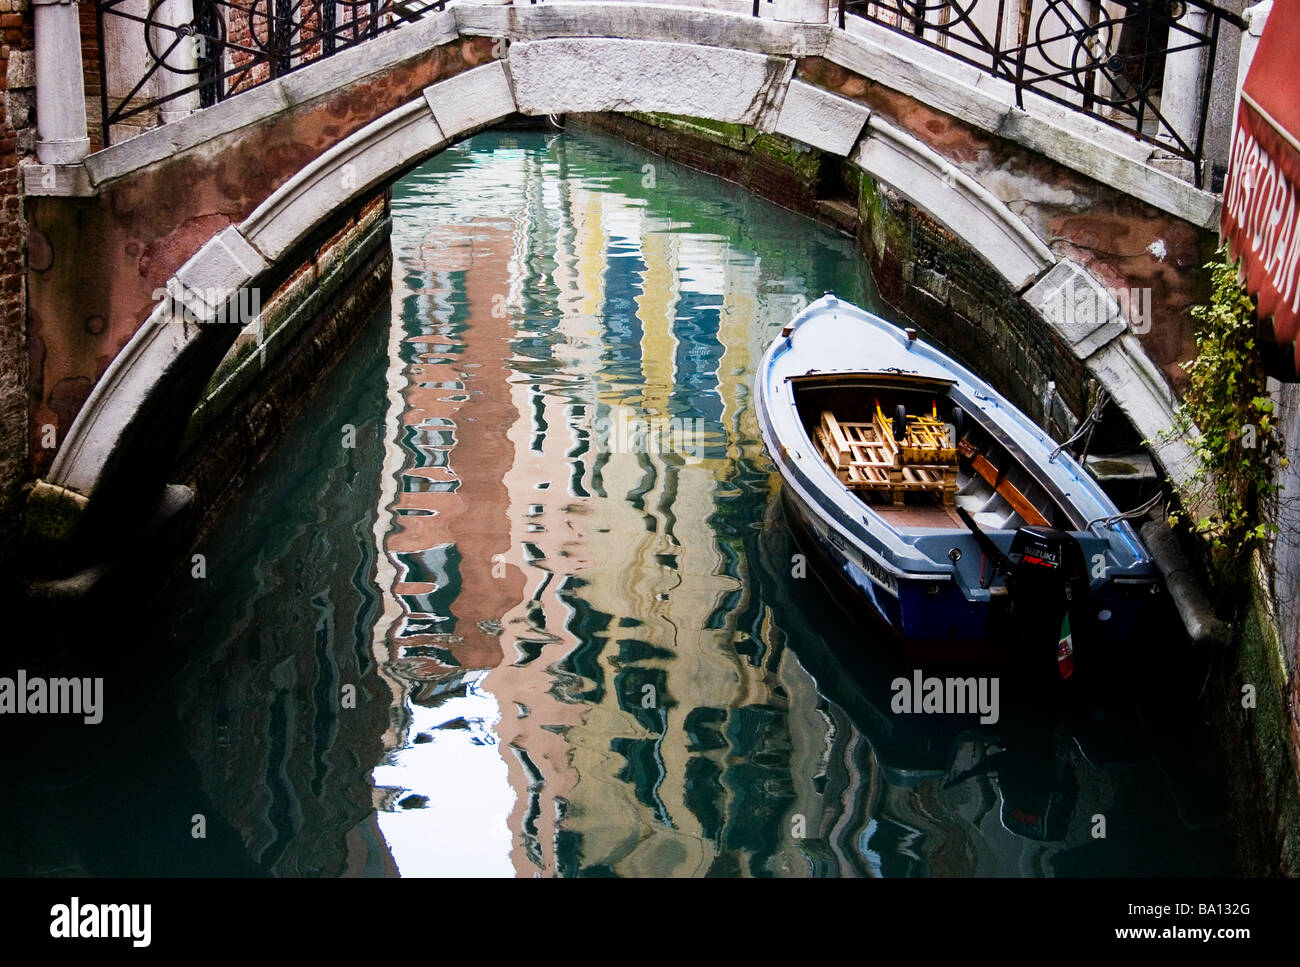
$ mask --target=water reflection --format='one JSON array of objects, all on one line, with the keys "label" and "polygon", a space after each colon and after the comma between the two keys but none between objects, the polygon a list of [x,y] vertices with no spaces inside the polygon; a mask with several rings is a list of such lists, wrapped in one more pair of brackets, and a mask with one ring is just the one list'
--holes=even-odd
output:
[{"label": "water reflection", "polygon": [[[851,243],[739,194],[703,202],[703,177],[677,168],[651,191],[642,187],[641,157],[602,140],[522,133],[478,139],[446,153],[404,181],[394,196],[396,273],[389,380],[391,441],[377,529],[387,523],[378,584],[391,593],[375,629],[395,683],[395,710],[432,723],[415,741],[413,719],[391,737],[391,764],[374,774],[392,808],[380,820],[401,869],[439,869],[441,832],[462,823],[458,809],[429,792],[449,782],[478,804],[481,824],[512,832],[509,861],[515,873],[696,874],[804,867],[778,830],[795,798],[790,761],[814,761],[824,735],[792,735],[787,712],[791,688],[813,698],[811,683],[769,646],[771,616],[748,592],[744,545],[757,523],[752,512],[770,488],[747,403],[751,366],[792,305],[790,296],[835,286],[851,298],[867,298]],[[765,239],[761,250],[729,242],[737,223]],[[442,744],[458,749],[455,768],[427,769]],[[490,838],[469,837],[484,849],[483,873],[498,870]],[[447,682],[459,682],[455,709],[440,700]]]},{"label": "water reflection", "polygon": [[[799,298],[831,289],[869,307],[875,301],[851,242],[704,177],[660,162],[652,190],[642,180],[645,155],[601,138],[518,133],[482,136],[447,152],[406,179],[394,195],[396,262],[388,380],[390,442],[375,526],[383,547],[378,573],[385,602],[372,639],[395,694],[386,764],[374,773],[384,807],[379,823],[401,872],[512,872],[518,875],[712,875],[1051,874],[1058,855],[1091,843],[1090,816],[1121,804],[1121,789],[1084,758],[1062,723],[1023,715],[990,735],[889,716],[886,667],[859,668],[837,702],[833,684],[874,645],[809,582],[792,581],[772,470],[761,449],[748,396],[752,368]],[[850,654],[807,667],[835,643],[851,642]]]},{"label": "water reflection", "polygon": [[[147,687],[127,728],[96,731],[74,765],[32,764],[3,805],[2,870],[105,874],[179,872],[303,875],[723,876],[1212,873],[1224,868],[1213,808],[1190,791],[1213,783],[1152,750],[1169,743],[1125,709],[1007,710],[996,727],[889,713],[894,660],[814,579],[791,577],[792,542],[750,404],[751,369],[796,302],[827,290],[880,309],[851,241],[714,180],[603,137],[507,132],[482,135],[443,153],[395,187],[393,298],[203,543],[208,579],[181,584],[168,610],[140,618],[142,652],[184,657],[170,688]],[[1192,731],[1176,734],[1194,761],[1203,748]],[[191,816],[206,816],[208,838],[191,838]],[[1097,814],[1107,817],[1107,838],[1094,838]]]}]

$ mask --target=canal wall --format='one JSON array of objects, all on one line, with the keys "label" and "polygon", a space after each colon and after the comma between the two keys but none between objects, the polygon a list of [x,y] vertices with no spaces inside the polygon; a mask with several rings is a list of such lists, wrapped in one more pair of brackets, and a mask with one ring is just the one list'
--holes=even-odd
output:
[{"label": "canal wall", "polygon": [[[1058,440],[1067,437],[1096,400],[1096,387],[1081,362],[975,252],[888,186],[873,181],[847,162],[754,128],[699,119],[639,113],[569,115],[565,124],[608,132],[673,160],[722,176],[778,204],[834,225],[856,237],[882,298],[908,317],[931,338],[978,371]],[[1235,582],[1242,600],[1215,602],[1223,618],[1234,618],[1235,638],[1224,650],[1194,650],[1185,639],[1163,651],[1167,659],[1209,669],[1198,698],[1221,747],[1238,867],[1245,875],[1300,875],[1300,680],[1296,675],[1300,636],[1300,470],[1295,462],[1281,472],[1282,489],[1274,512],[1280,531],[1278,541],[1241,568]],[[1285,438],[1300,441],[1300,387],[1274,387]],[[1112,445],[1137,445],[1142,438],[1110,409],[1106,432]],[[1184,278],[1173,287],[1181,302],[1194,302],[1202,280],[1198,272],[1180,265]],[[1210,257],[1214,240],[1208,232],[1199,242],[1184,240],[1184,248]],[[829,78],[843,88],[852,78]]]},{"label": "canal wall", "polygon": [[[1266,511],[1277,530],[1275,538],[1247,561],[1230,567],[1230,577],[1247,590],[1238,637],[1224,659],[1225,672],[1217,681],[1220,692],[1212,704],[1234,774],[1230,776],[1240,819],[1238,836],[1245,869],[1300,877],[1300,675],[1296,674],[1300,665],[1300,466],[1293,455],[1287,465],[1277,469],[1278,492]],[[1270,395],[1275,405],[1276,424],[1290,454],[1300,439],[1300,385],[1270,382]]]},{"label": "canal wall", "polygon": [[370,200],[324,238],[306,246],[298,266],[261,307],[259,321],[245,328],[218,368],[191,417],[173,478],[194,489],[199,534],[236,492],[310,400],[321,379],[331,371],[390,291],[392,270],[390,194],[386,192]]},{"label": "canal wall", "polygon": [[1207,682],[1206,706],[1224,752],[1233,829],[1240,869],[1246,874],[1300,876],[1300,736],[1297,732],[1297,701],[1294,638],[1286,648],[1279,632],[1288,622],[1278,609],[1289,595],[1274,594],[1268,554],[1256,553],[1251,560],[1251,574],[1240,632]]}]

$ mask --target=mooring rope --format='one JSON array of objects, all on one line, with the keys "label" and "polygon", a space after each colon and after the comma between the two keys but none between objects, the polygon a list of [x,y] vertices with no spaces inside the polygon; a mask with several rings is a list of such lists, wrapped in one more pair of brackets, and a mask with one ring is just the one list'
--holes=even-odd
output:
[{"label": "mooring rope", "polygon": [[1102,413],[1109,400],[1109,394],[1104,390],[1100,390],[1097,402],[1090,413],[1079,423],[1074,432],[1068,439],[1057,446],[1049,455],[1048,462],[1053,462],[1060,453],[1081,438],[1085,433],[1089,433],[1101,421]]},{"label": "mooring rope", "polygon": [[1111,526],[1121,520],[1137,518],[1146,514],[1164,497],[1163,492],[1157,491],[1152,497],[1134,509],[1112,515],[1095,518],[1088,521],[1085,528],[1090,530],[1095,523],[1104,522],[1107,526]]}]

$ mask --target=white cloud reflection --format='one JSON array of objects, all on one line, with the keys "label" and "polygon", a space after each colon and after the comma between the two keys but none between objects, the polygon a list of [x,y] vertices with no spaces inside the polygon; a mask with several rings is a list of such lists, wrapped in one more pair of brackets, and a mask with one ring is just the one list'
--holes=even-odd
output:
[{"label": "white cloud reflection", "polygon": [[[379,814],[379,825],[402,876],[512,877],[516,874],[510,858],[511,836],[507,821],[516,800],[493,730],[501,714],[495,696],[478,688],[482,674],[471,680],[466,696],[453,698],[433,708],[411,705],[411,744],[393,752],[385,763],[373,770],[376,785],[403,789],[398,804],[410,796],[428,797],[423,808],[401,808]],[[462,719],[469,727],[442,727]],[[431,741],[413,742],[420,733],[431,736]]]}]

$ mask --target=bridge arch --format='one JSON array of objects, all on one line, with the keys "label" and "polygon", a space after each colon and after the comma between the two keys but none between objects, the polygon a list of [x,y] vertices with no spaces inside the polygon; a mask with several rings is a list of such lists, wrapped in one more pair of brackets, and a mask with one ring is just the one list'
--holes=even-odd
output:
[{"label": "bridge arch", "polygon": [[[333,212],[390,182],[455,141],[511,116],[603,112],[662,112],[744,124],[785,135],[848,161],[908,198],[980,255],[1095,376],[1141,433],[1151,439],[1172,420],[1174,398],[1164,377],[1129,331],[1128,321],[1104,284],[1081,263],[1061,255],[996,193],[931,146],[861,103],[794,76],[799,55],[829,53],[835,28],[748,20],[717,11],[689,10],[689,23],[707,25],[702,44],[682,40],[681,10],[652,13],[660,19],[633,37],[577,36],[581,10],[551,16],[556,9],[619,6],[579,3],[550,6],[551,25],[535,20],[476,29],[511,38],[501,57],[437,81],[304,163],[243,219],[214,233],[166,282],[168,297],[159,302],[104,371],[66,432],[44,480],[88,499],[85,515],[107,517],[164,482],[193,403],[238,333],[238,326],[216,324],[227,294],[266,285],[291,267],[284,262]],[[344,56],[299,71],[295,85],[348,87]],[[1061,291],[1080,288],[1093,292],[1106,311],[1081,321],[1062,307]],[[1191,471],[1186,447],[1168,443],[1157,457],[1176,481]],[[182,128],[214,124],[202,114],[141,137],[204,140]],[[390,45],[425,42],[446,26],[398,32],[382,40]],[[107,160],[99,169],[102,182],[125,178]],[[157,151],[149,142],[131,150]],[[86,164],[94,181],[96,158]]]}]

